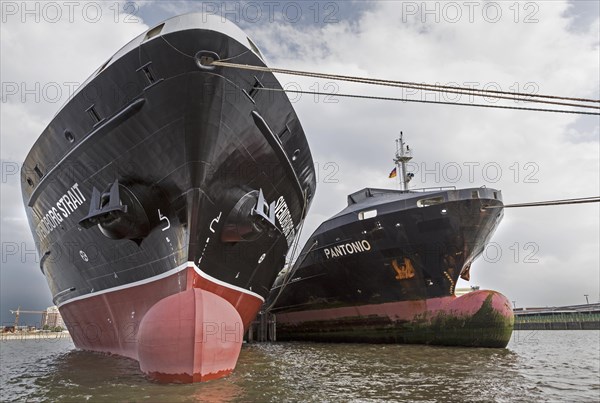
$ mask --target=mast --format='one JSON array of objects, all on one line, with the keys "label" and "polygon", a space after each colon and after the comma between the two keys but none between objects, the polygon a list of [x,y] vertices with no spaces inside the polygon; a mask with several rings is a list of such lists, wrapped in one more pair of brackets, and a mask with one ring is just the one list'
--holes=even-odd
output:
[{"label": "mast", "polygon": [[408,190],[408,183],[412,177],[412,175],[409,175],[406,170],[406,162],[412,159],[412,152],[409,147],[410,146],[404,144],[403,138],[403,134],[401,131],[399,139],[396,139],[396,154],[394,159],[397,169],[397,174],[398,182],[400,190],[404,191]]}]

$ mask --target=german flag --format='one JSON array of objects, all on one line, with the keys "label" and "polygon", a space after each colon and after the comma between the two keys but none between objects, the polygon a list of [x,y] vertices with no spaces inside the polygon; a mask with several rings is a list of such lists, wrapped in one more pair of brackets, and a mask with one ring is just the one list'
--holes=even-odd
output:
[{"label": "german flag", "polygon": [[388,177],[389,178],[395,178],[397,175],[397,168],[395,167],[390,173]]}]

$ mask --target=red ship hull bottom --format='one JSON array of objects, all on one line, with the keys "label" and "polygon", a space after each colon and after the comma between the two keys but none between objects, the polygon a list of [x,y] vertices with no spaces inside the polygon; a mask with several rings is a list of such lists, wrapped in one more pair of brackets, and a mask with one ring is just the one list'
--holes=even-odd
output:
[{"label": "red ship hull bottom", "polygon": [[460,297],[451,296],[421,300],[310,310],[276,314],[278,340],[303,340],[333,342],[407,343],[489,347],[506,347],[511,337],[514,324],[514,316],[509,300],[503,295],[495,291],[482,290],[469,293]]},{"label": "red ship hull bottom", "polygon": [[154,380],[161,382],[191,383],[220,378],[231,373],[235,367],[242,345],[244,330],[255,317],[263,302],[260,297],[229,286],[205,275],[192,265],[186,265],[159,278],[132,284],[70,301],[59,307],[76,347],[86,350],[105,352],[124,356],[137,360],[142,371]]}]

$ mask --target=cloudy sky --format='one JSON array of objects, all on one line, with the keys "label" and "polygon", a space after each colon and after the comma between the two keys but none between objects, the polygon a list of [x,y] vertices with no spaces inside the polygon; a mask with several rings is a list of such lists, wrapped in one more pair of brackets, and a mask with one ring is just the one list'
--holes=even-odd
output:
[{"label": "cloudy sky", "polygon": [[[261,49],[271,66],[359,76],[600,99],[600,29],[598,1],[552,1],[525,2],[331,2],[39,2],[2,1],[0,56],[2,92],[0,126],[2,172],[1,193],[1,223],[0,318],[3,324],[13,323],[9,308],[44,309],[52,303],[27,224],[21,198],[18,170],[30,147],[77,85],[83,81],[125,43],[162,20],[181,13],[199,11],[222,15],[240,25]],[[394,140],[402,129],[414,153],[412,187],[446,186],[469,187],[487,186],[501,189],[506,203],[600,195],[600,168],[599,117],[398,102],[356,100],[319,96],[290,94],[309,140],[319,176],[317,193],[302,235],[303,242],[321,222],[345,207],[347,194],[365,187],[395,188],[395,182],[386,177],[393,167]],[[586,293],[591,303],[600,301],[599,205],[587,205],[509,209],[485,254],[473,264],[470,285],[501,291],[519,306],[548,306],[584,303]],[[332,93],[355,93],[429,100],[471,102],[470,98],[293,77],[278,76],[289,88]],[[507,105],[524,106],[523,102],[508,101]],[[476,101],[493,104],[492,100]]]}]

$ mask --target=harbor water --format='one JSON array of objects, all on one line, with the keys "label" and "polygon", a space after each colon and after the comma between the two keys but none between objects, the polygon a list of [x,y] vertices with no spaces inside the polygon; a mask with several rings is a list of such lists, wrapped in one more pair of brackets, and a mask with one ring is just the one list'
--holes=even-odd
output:
[{"label": "harbor water", "polygon": [[286,401],[319,402],[357,401],[482,402],[522,402],[545,401],[593,402],[600,401],[600,331],[591,330],[549,331],[515,331],[507,349],[464,348],[409,345],[336,344],[312,343],[261,343],[244,345],[236,370],[226,378],[202,384],[168,385],[150,382],[139,370],[137,362],[129,359],[75,349],[70,339],[44,340],[5,340],[0,342],[0,362],[1,368],[0,401],[71,401],[174,402],[205,401],[216,402],[239,401],[275,402]]}]

